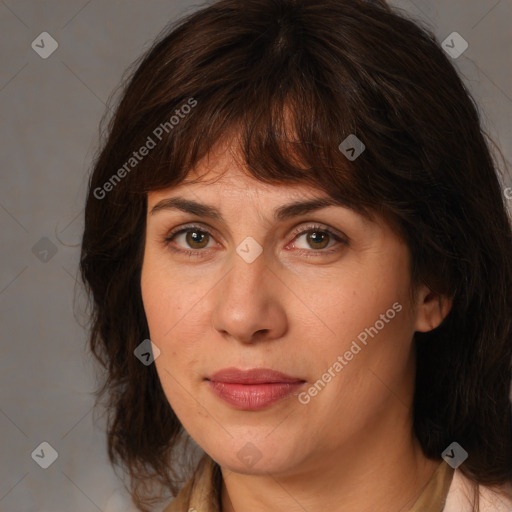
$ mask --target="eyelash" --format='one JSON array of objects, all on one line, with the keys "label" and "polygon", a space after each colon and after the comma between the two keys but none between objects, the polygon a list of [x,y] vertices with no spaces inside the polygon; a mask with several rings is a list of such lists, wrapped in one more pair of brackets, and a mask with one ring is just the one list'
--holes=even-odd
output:
[{"label": "eyelash", "polygon": [[[182,254],[191,257],[205,257],[203,253],[209,253],[208,249],[200,249],[192,250],[178,249],[171,246],[171,242],[179,235],[191,231],[196,231],[209,236],[213,238],[210,232],[198,225],[187,225],[171,232],[164,238],[164,245],[174,252]],[[322,226],[314,224],[304,229],[297,229],[292,233],[293,241],[300,235],[306,234],[312,232],[318,232],[327,234],[337,242],[345,246],[349,245],[348,241]],[[303,254],[307,257],[316,257],[334,253],[339,249],[336,248],[328,250],[315,250],[297,249],[299,254]]]}]

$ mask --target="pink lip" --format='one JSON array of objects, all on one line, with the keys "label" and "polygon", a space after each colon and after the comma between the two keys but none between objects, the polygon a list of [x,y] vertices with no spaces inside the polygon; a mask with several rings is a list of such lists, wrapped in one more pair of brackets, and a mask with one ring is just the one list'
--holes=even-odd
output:
[{"label": "pink lip", "polygon": [[242,384],[256,384],[279,383],[292,383],[303,382],[303,379],[290,376],[280,372],[265,368],[257,368],[249,370],[241,370],[237,368],[231,367],[220,370],[207,378],[209,381]]},{"label": "pink lip", "polygon": [[305,381],[270,369],[260,368],[245,371],[234,368],[226,368],[214,374],[206,379],[212,391],[220,398],[236,408],[244,410],[256,410],[265,408],[289,395],[302,386]]}]

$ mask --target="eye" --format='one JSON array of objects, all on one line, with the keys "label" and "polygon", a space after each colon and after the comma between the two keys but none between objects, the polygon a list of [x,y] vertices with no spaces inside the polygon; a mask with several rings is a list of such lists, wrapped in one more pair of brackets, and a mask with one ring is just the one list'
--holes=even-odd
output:
[{"label": "eye", "polygon": [[[341,244],[343,247],[348,245],[347,239],[334,233],[327,228],[317,225],[312,225],[305,228],[297,229],[292,233],[293,239],[286,247],[295,247],[300,254],[319,256],[332,253],[340,249],[338,248],[325,250],[326,247],[332,247],[332,241],[336,245]],[[188,225],[180,228],[168,234],[164,239],[164,245],[169,247],[172,251],[190,256],[203,257],[208,254],[208,250],[215,246],[215,240],[209,231],[197,225]],[[304,237],[304,241],[310,249],[298,246],[297,241]],[[175,247],[171,242],[178,246],[179,248]]]},{"label": "eye", "polygon": [[[213,241],[213,238],[209,232],[198,226],[193,225],[182,227],[182,228],[170,233],[164,240],[165,244],[169,246],[172,251],[184,253],[190,256],[201,256],[200,252],[204,252],[205,249],[209,249],[208,242]],[[177,244],[179,245],[192,248],[194,250],[177,249],[171,245],[171,242],[181,240],[182,244]]]},{"label": "eye", "polygon": [[[312,255],[319,256],[332,253],[339,249],[339,248],[324,250],[327,247],[332,247],[333,243],[329,246],[329,242],[335,242],[344,246],[348,246],[348,241],[343,237],[339,236],[323,226],[315,225],[299,229],[292,234],[296,236],[292,242],[293,246],[298,248],[300,253],[308,253],[308,255]],[[306,245],[306,247],[298,247],[296,241],[301,239],[301,237]],[[308,249],[307,247],[313,248],[313,250]]]}]

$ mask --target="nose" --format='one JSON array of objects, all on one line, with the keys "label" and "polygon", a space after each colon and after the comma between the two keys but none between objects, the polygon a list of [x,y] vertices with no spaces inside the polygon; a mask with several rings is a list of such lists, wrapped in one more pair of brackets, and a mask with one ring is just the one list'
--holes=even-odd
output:
[{"label": "nose", "polygon": [[213,326],[224,338],[230,338],[245,344],[278,339],[286,333],[287,327],[287,318],[284,303],[286,288],[276,274],[267,264],[263,253],[250,264],[237,254],[232,257],[233,264],[231,268],[214,289],[212,318]]}]

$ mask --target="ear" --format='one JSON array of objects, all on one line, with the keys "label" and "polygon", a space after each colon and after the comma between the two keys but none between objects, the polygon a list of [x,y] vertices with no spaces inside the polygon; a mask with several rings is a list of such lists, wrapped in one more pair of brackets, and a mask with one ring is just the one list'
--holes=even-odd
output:
[{"label": "ear", "polygon": [[418,292],[416,302],[416,316],[415,331],[422,332],[427,332],[437,328],[448,314],[451,309],[453,301],[452,297],[437,294],[433,292],[424,284]]}]

